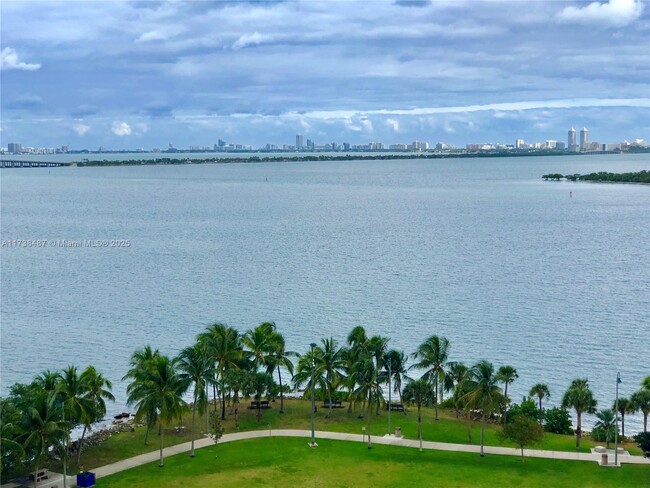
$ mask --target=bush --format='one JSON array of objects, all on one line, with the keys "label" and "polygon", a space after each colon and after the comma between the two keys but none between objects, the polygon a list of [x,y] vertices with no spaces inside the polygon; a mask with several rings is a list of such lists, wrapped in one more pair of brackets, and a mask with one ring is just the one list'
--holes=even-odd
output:
[{"label": "bush", "polygon": [[536,402],[532,399],[526,399],[525,396],[521,403],[522,404],[513,404],[507,412],[507,423],[512,422],[515,417],[520,416],[524,416],[533,420],[538,421],[539,419],[539,411],[536,405]]},{"label": "bush", "polygon": [[568,410],[558,407],[547,409],[544,415],[545,422],[544,427],[544,431],[552,433],[572,435],[574,432],[571,426],[571,419]]},{"label": "bush", "polygon": [[635,441],[639,446],[644,453],[644,457],[650,457],[650,432],[643,432],[638,434],[633,437]]}]

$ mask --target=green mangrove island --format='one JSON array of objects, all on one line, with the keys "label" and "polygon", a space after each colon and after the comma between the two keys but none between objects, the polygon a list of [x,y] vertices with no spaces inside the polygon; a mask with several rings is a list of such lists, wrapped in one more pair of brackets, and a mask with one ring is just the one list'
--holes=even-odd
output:
[{"label": "green mangrove island", "polygon": [[599,172],[582,175],[580,174],[570,174],[564,175],[556,173],[543,175],[542,178],[546,181],[558,181],[565,179],[568,181],[583,181],[600,182],[623,183],[631,183],[650,184],[650,171],[643,170],[638,172],[620,173]]}]

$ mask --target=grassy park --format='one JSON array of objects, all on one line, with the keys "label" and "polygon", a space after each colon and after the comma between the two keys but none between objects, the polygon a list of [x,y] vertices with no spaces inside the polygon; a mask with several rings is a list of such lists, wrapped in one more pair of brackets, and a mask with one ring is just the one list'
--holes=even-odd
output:
[{"label": "grassy park", "polygon": [[376,445],[369,451],[364,444],[340,441],[318,440],[318,449],[309,449],[306,439],[284,438],[264,438],[217,445],[198,450],[194,459],[182,454],[166,459],[164,469],[152,463],[101,479],[99,483],[103,488],[129,486],[135,488],[162,487],[243,486],[330,486],[335,487],[382,486],[509,487],[544,486],[565,487],[596,487],[647,486],[650,482],[650,470],[645,466],[627,465],[619,469],[604,469],[593,463],[539,459],[527,459],[523,464],[519,457],[494,455],[481,458],[475,454],[434,451],[420,452],[415,449]]}]

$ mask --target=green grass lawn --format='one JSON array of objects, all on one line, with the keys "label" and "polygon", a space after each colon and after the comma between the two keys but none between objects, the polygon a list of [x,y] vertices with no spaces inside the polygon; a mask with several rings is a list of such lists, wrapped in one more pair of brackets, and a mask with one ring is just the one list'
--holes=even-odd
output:
[{"label": "green grass lawn", "polygon": [[194,459],[185,454],[167,458],[163,469],[156,462],[97,480],[97,486],[107,488],[128,486],[134,488],[163,487],[250,486],[352,487],[369,486],[411,487],[416,486],[471,487],[612,487],[633,487],[650,486],[650,469],[646,466],[626,465],[619,469],[599,467],[596,463],[527,458],[523,463],[519,457],[490,455],[482,458],[475,454],[428,451],[420,452],[416,449],[391,446],[376,445],[369,451],[365,444],[340,441],[318,440],[319,448],[313,449],[308,448],[308,439],[284,438],[263,438],[229,443],[198,450]]},{"label": "green grass lawn", "polygon": [[[235,426],[234,416],[227,407],[227,419],[222,423],[226,433],[255,430],[278,429],[310,429],[310,402],[302,400],[285,400],[285,414],[279,414],[279,401],[272,403],[272,408],[263,412],[261,421],[258,423],[255,412],[246,408],[248,402],[241,404],[239,410],[240,424],[238,430]],[[159,440],[156,429],[150,433],[148,446],[144,445],[145,428],[138,428],[133,432],[117,433],[101,445],[93,448],[84,449],[81,462],[87,469],[102,466],[113,462],[157,449]],[[440,411],[440,420],[435,421],[433,409],[423,409],[423,440],[468,444],[468,428],[466,422],[456,419],[453,412]],[[368,418],[358,419],[358,412],[347,413],[347,408],[333,410],[330,418],[326,417],[327,411],[319,407],[316,416],[316,430],[361,433],[363,427],[368,425]],[[403,436],[412,439],[417,439],[417,411],[411,408],[408,413],[395,412],[391,413],[393,429],[398,426],[402,428]],[[542,444],[532,447],[544,449],[575,452],[575,437],[552,434],[545,434]],[[167,446],[191,440],[191,412],[184,418],[185,434],[177,434],[171,429],[165,429],[164,441]],[[383,435],[387,433],[387,412],[382,409],[378,415],[372,414],[371,432],[375,435]],[[485,445],[516,447],[510,444],[501,442],[497,437],[499,426],[489,423],[486,428]],[[476,422],[471,425],[472,443],[476,445],[480,442],[480,424]],[[197,416],[196,429],[198,438],[205,432],[205,419]],[[587,452],[596,443],[583,438],[581,452]],[[633,454],[640,454],[639,448],[631,441],[623,446]],[[73,462],[71,468],[77,469]]]}]

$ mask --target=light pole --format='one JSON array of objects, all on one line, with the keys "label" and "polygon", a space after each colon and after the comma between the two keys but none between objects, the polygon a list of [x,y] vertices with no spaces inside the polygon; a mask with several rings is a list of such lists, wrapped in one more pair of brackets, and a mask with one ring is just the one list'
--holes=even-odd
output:
[{"label": "light pole", "polygon": [[391,364],[389,360],[388,365],[388,385],[389,389],[388,394],[388,434],[390,437],[391,433],[391,411],[392,407],[391,402]]},{"label": "light pole", "polygon": [[618,399],[619,385],[621,382],[620,376],[620,372],[617,372],[616,387],[615,413],[615,466],[618,466],[618,460],[617,462],[618,454]]},{"label": "light pole", "polygon": [[61,404],[62,422],[66,430],[66,434],[63,440],[63,451],[62,455],[63,465],[63,488],[67,488],[67,456],[66,458],[67,450],[67,429],[65,426],[65,401],[61,400]]},{"label": "light pole", "polygon": [[310,343],[311,351],[311,440],[310,447],[317,447],[315,440],[315,391],[314,376],[315,372],[314,355],[314,348],[316,347],[316,343]]}]

